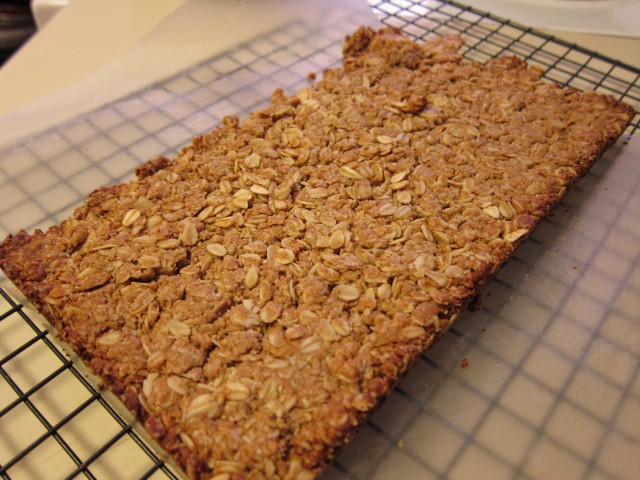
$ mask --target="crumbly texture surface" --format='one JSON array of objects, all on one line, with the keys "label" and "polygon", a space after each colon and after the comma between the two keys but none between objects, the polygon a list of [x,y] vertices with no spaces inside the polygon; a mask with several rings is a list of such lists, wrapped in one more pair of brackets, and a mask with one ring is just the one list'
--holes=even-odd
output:
[{"label": "crumbly texture surface", "polygon": [[539,221],[629,123],[635,112],[609,97],[562,88],[541,80],[541,73],[516,58],[500,58],[483,65],[461,60],[459,37],[445,37],[419,46],[394,31],[361,29],[346,40],[344,67],[328,70],[318,84],[289,97],[275,91],[272,104],[241,123],[231,116],[210,133],[197,138],[174,159],[158,158],[139,168],[137,181],[98,189],[76,210],[74,217],[47,231],[10,236],[0,248],[0,266],[58,329],[60,335],[144,423],[148,431],[193,479],[314,479],[425,349],[429,348]]}]

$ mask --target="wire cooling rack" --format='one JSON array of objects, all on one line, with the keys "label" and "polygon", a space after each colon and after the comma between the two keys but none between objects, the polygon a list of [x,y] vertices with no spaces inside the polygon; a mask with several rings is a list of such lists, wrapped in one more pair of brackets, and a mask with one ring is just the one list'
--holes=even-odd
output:
[{"label": "wire cooling rack", "polygon": [[[622,153],[639,150],[635,136],[616,145],[572,191],[486,289],[478,311],[463,315],[439,344],[419,360],[405,380],[324,475],[323,479],[539,478],[640,479],[640,337],[640,226],[640,165]],[[45,227],[65,219],[94,187],[128,180],[137,165],[157,155],[172,155],[193,137],[213,128],[225,114],[244,114],[264,104],[276,86],[291,92],[309,83],[308,74],[339,63],[342,39],[360,19],[348,18],[320,31],[310,31],[301,25],[290,25],[255,39],[151,87],[0,152],[0,234]],[[88,377],[82,366],[62,349],[39,317],[5,279],[0,305],[0,479],[67,478],[180,478],[126,412]],[[640,70],[525,27],[457,3],[440,1],[369,1],[383,24],[398,27],[418,41],[449,33],[460,33],[466,42],[461,53],[479,63],[501,55],[519,55],[544,70],[546,78],[566,86],[612,94],[640,110]],[[626,133],[630,135],[640,127],[637,115]]]}]

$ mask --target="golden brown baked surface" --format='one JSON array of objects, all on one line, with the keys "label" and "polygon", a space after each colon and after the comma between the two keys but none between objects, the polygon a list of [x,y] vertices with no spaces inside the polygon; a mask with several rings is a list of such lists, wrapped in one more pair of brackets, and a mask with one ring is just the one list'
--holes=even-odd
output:
[{"label": "golden brown baked surface", "polygon": [[96,190],[73,217],[48,231],[10,236],[0,248],[0,267],[46,316],[84,360],[143,422],[147,430],[193,478],[256,478],[314,479],[422,352],[434,342],[541,219],[633,119],[632,109],[606,96],[563,89],[540,79],[541,73],[515,58],[501,58],[482,65],[461,60],[458,37],[447,37],[419,46],[393,31],[360,29],[345,42],[345,67],[328,70],[319,84],[290,97],[274,92],[272,105],[241,122],[231,116],[212,132],[196,139],[173,160],[158,158],[139,168],[137,181]]}]

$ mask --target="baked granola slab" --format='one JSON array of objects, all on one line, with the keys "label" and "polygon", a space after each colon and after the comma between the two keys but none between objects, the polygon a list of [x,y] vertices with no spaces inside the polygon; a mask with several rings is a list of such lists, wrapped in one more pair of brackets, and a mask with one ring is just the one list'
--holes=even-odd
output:
[{"label": "baked granola slab", "polygon": [[47,231],[12,235],[0,247],[0,267],[58,329],[60,335],[125,403],[192,479],[280,478],[304,480],[316,477],[408,369],[419,354],[427,350],[568,189],[624,130],[635,114],[631,108],[603,95],[561,88],[541,79],[541,72],[516,58],[501,58],[482,65],[463,60],[457,52],[462,39],[448,36],[419,46],[392,29],[374,31],[362,28],[346,40],[344,66],[326,71],[323,80],[291,97],[276,90],[271,105],[242,122],[231,116],[210,133],[197,138],[174,159],[158,158],[139,168],[136,182],[97,189],[72,217]]}]

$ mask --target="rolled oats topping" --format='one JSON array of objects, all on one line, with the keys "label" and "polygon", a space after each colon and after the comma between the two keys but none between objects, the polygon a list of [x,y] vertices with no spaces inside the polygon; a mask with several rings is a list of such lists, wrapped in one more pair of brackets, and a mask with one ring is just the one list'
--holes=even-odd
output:
[{"label": "rolled oats topping", "polygon": [[314,479],[399,380],[419,354],[431,346],[553,206],[632,119],[633,110],[607,96],[561,88],[542,79],[541,72],[516,58],[499,58],[482,65],[463,60],[457,52],[462,39],[450,35],[421,45],[411,42],[394,29],[373,30],[361,28],[346,40],[344,66],[327,70],[317,84],[290,97],[277,89],[269,106],[243,120],[228,116],[216,130],[197,138],[174,159],[158,158],[139,168],[137,181],[95,190],[71,218],[45,232],[11,235],[0,248],[0,266],[57,328],[61,336],[126,404],[192,479]]}]

